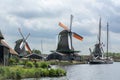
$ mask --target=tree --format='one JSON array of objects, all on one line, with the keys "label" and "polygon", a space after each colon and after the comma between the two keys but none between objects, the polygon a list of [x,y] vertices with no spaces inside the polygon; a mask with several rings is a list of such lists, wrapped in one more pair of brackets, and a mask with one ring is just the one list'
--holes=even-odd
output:
[{"label": "tree", "polygon": [[32,53],[41,54],[41,51],[36,49],[34,49],[33,48]]}]

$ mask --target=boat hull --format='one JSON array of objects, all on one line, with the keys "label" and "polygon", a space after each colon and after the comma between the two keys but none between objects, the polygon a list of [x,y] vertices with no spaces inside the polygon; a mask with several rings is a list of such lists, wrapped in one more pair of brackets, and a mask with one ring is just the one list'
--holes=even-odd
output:
[{"label": "boat hull", "polygon": [[91,60],[90,59],[89,64],[113,64],[113,60]]}]

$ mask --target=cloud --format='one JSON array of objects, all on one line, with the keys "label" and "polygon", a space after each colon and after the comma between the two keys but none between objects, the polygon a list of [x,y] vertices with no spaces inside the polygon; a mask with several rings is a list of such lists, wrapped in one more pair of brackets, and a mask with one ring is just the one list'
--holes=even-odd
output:
[{"label": "cloud", "polygon": [[[120,9],[119,1],[111,0],[73,0],[47,0],[6,0],[2,1],[2,0],[0,2],[0,28],[2,32],[5,36],[5,39],[8,40],[9,44],[11,41],[12,43],[16,40],[22,37],[20,35],[18,32],[18,28],[20,27],[22,29],[23,33],[26,36],[29,32],[31,35],[29,40],[28,38],[28,43],[29,41],[31,46],[32,44],[32,48],[37,47],[35,48],[40,48],[40,40],[42,40],[42,38],[45,42],[45,46],[44,46],[48,51],[52,49],[53,47],[55,50],[56,41],[56,37],[59,33],[63,29],[58,26],[59,21],[63,22],[63,23],[69,27],[70,21],[70,15],[73,14],[74,18],[73,20],[72,31],[75,32],[84,37],[85,41],[81,42],[80,45],[81,46],[76,46],[78,42],[75,43],[75,48],[83,50],[86,50],[81,52],[86,53],[88,53],[89,55],[88,49],[92,44],[93,46],[95,41],[96,43],[98,31],[99,21],[100,15],[102,19],[102,30],[105,34],[106,30],[106,23],[109,22],[110,33],[111,33],[113,39],[115,38],[118,44],[117,45],[115,41],[112,42],[113,46],[117,47],[118,49],[119,40],[120,38],[117,36],[120,35],[120,26],[119,28],[120,22],[120,16],[119,7]],[[84,46],[89,45],[86,47]]]}]

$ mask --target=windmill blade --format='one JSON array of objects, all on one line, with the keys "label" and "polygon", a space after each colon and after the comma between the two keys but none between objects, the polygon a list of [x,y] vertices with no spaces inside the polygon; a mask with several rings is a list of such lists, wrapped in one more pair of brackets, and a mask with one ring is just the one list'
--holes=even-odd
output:
[{"label": "windmill blade", "polygon": [[70,20],[70,32],[72,29],[72,27],[73,15],[71,15]]},{"label": "windmill blade", "polygon": [[65,30],[69,30],[67,26],[60,22],[59,21],[59,26],[65,29]]},{"label": "windmill blade", "polygon": [[23,39],[23,40],[20,45],[20,50],[21,48],[22,50],[25,45],[25,39],[22,33],[20,28],[18,28],[19,32]]},{"label": "windmill blade", "polygon": [[30,33],[28,34],[26,38],[25,39],[22,33],[20,28],[17,29],[19,30],[21,37],[22,35],[23,40],[20,45],[20,49],[23,49],[24,45],[25,47],[26,41],[30,35]]},{"label": "windmill blade", "polygon": [[26,45],[25,45],[29,53],[31,54],[32,52],[27,42],[26,41]]},{"label": "windmill blade", "polygon": [[26,42],[22,41],[20,45],[20,49],[24,49],[22,48],[24,47]]},{"label": "windmill blade", "polygon": [[27,40],[30,35],[30,32],[25,39],[25,42]]},{"label": "windmill blade", "polygon": [[83,39],[83,37],[74,32],[73,33],[73,37],[77,39],[82,41]]},{"label": "windmill blade", "polygon": [[74,50],[72,44],[72,35],[71,31],[72,29],[72,25],[73,15],[71,15],[70,18],[70,34],[69,32],[70,39],[71,49]]},{"label": "windmill blade", "polygon": [[20,45],[20,49],[24,49],[23,48],[27,42],[26,41],[30,35],[30,32],[25,39],[24,37],[23,40]]},{"label": "windmill blade", "polygon": [[18,28],[19,32],[23,39],[25,39],[22,33],[20,28]]}]

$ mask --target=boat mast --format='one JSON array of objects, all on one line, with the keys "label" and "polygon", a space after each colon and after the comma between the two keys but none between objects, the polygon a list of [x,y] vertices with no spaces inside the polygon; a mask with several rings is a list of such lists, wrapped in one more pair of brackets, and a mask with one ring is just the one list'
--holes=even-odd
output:
[{"label": "boat mast", "polygon": [[99,41],[99,47],[101,43],[101,18],[100,16],[99,25],[99,37],[98,35]]},{"label": "boat mast", "polygon": [[107,21],[107,60],[108,58],[108,43],[109,31],[109,25]]}]

